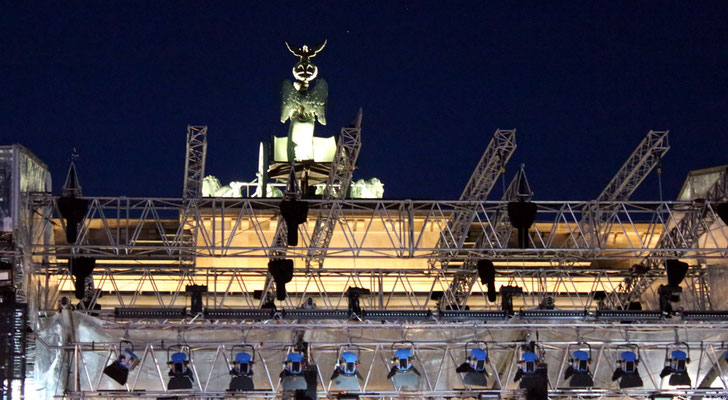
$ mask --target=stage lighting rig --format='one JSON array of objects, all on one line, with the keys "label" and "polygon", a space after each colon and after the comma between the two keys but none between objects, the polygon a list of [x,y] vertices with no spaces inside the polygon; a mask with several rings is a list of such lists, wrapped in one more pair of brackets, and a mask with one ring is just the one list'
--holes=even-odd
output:
[{"label": "stage lighting rig", "polygon": [[486,370],[486,367],[489,362],[487,343],[480,341],[471,341],[466,343],[465,348],[465,362],[456,368],[456,372],[465,374],[463,381],[466,385],[477,386],[487,386],[488,374]]},{"label": "stage lighting rig", "polygon": [[360,347],[352,344],[348,344],[339,347],[336,365],[330,379],[332,386],[335,390],[349,390],[360,391],[361,387],[360,383],[363,379],[358,370],[360,362]]},{"label": "stage lighting rig", "polygon": [[643,382],[639,373],[638,367],[640,362],[638,346],[632,344],[617,346],[617,350],[622,350],[617,361],[617,366],[612,376],[612,381],[616,381],[619,380],[619,385],[620,389],[634,388],[643,386]]},{"label": "stage lighting rig", "polygon": [[[567,351],[571,356],[569,359],[569,365],[565,371],[564,379],[569,381],[569,386],[575,388],[593,387],[594,385],[592,372],[590,370],[589,366],[592,361],[592,351],[591,346],[587,343],[578,343],[574,345],[569,345]],[[571,349],[577,349],[574,351]]]},{"label": "stage lighting rig", "polygon": [[420,373],[413,364],[415,357],[415,351],[414,344],[409,341],[405,341],[392,344],[392,351],[394,355],[391,360],[393,364],[386,378],[391,379],[396,388],[400,388],[404,386],[415,387],[419,384]]},{"label": "stage lighting rig", "polygon": [[677,342],[667,346],[665,357],[664,367],[660,374],[660,378],[664,378],[670,375],[669,384],[673,386],[691,386],[691,380],[687,372],[687,366],[690,362],[690,349],[686,342]]},{"label": "stage lighting rig", "polygon": [[676,303],[680,301],[680,293],[682,293],[682,289],[679,285],[684,279],[688,270],[688,264],[674,259],[666,260],[664,264],[666,269],[668,282],[667,285],[660,285],[658,288],[659,303],[660,309],[665,315],[669,317],[675,315],[676,313],[671,303]]},{"label": "stage lighting rig", "polygon": [[523,294],[523,289],[518,286],[501,286],[500,290],[501,298],[501,310],[506,312],[506,314],[510,317],[514,316],[513,301],[513,296],[517,294]]},{"label": "stage lighting rig", "polygon": [[526,398],[530,400],[548,400],[548,379],[547,364],[543,362],[544,356],[543,348],[534,341],[531,341],[518,347],[518,369],[514,378],[514,382],[519,382],[519,387],[526,390]]},{"label": "stage lighting rig", "polygon": [[231,359],[233,360],[229,369],[231,377],[232,376],[228,391],[249,391],[254,390],[253,373],[252,365],[255,363],[255,351],[252,345],[236,345],[231,348]]},{"label": "stage lighting rig", "polygon": [[[174,345],[169,347],[167,351],[168,363],[170,367],[168,374],[170,377],[167,388],[168,390],[185,389],[192,389],[194,378],[191,364],[191,351],[188,345]],[[174,350],[178,350],[173,353],[171,352]]]},{"label": "stage lighting rig", "polygon": [[139,359],[133,351],[133,344],[129,341],[123,339],[120,343],[119,348],[120,352],[116,360],[104,368],[103,373],[108,376],[121,385],[125,385],[127,383],[129,372],[135,368],[139,364]]}]

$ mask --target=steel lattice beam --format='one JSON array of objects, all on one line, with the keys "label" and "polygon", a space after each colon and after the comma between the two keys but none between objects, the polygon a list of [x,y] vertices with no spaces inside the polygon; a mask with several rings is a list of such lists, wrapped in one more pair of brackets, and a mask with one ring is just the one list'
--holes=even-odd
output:
[{"label": "steel lattice beam", "polygon": [[[460,201],[471,201],[478,202],[485,201],[500,175],[504,172],[504,167],[516,149],[515,130],[502,130],[498,129],[495,133],[464,189],[460,197]],[[462,249],[469,232],[471,224],[478,212],[477,208],[467,206],[454,212],[443,229],[439,240],[435,247],[442,253],[454,256],[458,253],[452,250]],[[443,268],[448,267],[448,260],[438,260]],[[432,268],[439,262],[434,258],[428,262]]]},{"label": "steel lattice beam", "polygon": [[[466,258],[460,271],[456,273],[443,301],[442,305],[457,309],[464,307],[477,277],[475,270],[478,258],[472,256]],[[510,223],[507,210],[504,208],[491,215],[488,219],[493,228],[477,239],[475,248],[489,247],[501,247],[508,244],[513,228]],[[501,201],[508,202],[519,200],[530,201],[533,195],[525,173],[525,168],[523,164],[511,182],[503,195]]]},{"label": "steel lattice beam", "polygon": [[204,176],[206,159],[207,141],[207,126],[187,126],[186,156],[184,185],[183,188],[183,198],[188,199],[197,199],[201,197],[202,193],[202,183]]},{"label": "steel lattice beam", "polygon": [[[340,133],[335,156],[323,194],[323,200],[340,200],[345,198],[351,185],[353,174],[361,147],[361,131],[362,113],[361,108],[351,126],[342,128]],[[311,267],[313,263],[322,269],[326,255],[326,251],[332,238],[335,226],[339,218],[340,210],[336,207],[331,207],[324,204],[317,214],[316,222],[311,237],[311,246],[320,250],[309,251],[306,261],[306,266]]]},{"label": "steel lattice beam", "polygon": [[[699,247],[683,247],[678,243],[661,248],[654,245],[661,232],[672,228],[671,221],[661,218],[666,208],[702,219],[701,210],[691,202],[560,202],[538,201],[537,224],[531,229],[530,248],[524,249],[501,243],[499,248],[489,244],[479,248],[462,246],[446,253],[436,246],[438,234],[431,234],[453,215],[466,208],[472,208],[485,217],[472,222],[471,235],[490,235],[494,228],[486,218],[507,206],[503,201],[483,202],[386,200],[308,200],[311,209],[318,209],[325,205],[345,210],[339,222],[342,241],[326,249],[328,258],[391,259],[435,259],[449,261],[462,259],[464,253],[474,257],[501,256],[517,262],[561,259],[565,256],[575,261],[614,260],[632,260],[661,252],[681,252],[686,259],[720,259],[728,255],[728,250],[721,244],[728,234],[721,229],[705,232],[706,241]],[[186,245],[178,216],[189,206],[182,199],[122,198],[89,198],[89,210],[80,227],[77,245],[49,239],[29,246],[33,256],[69,257],[80,251],[99,258],[118,259],[171,260],[189,256],[220,257],[269,258],[277,251],[286,250],[270,242],[280,200],[272,199],[199,199],[190,215],[198,226],[197,241]],[[611,213],[609,235],[611,242],[599,247],[585,239],[586,234],[578,228],[583,212]],[[36,235],[61,220],[56,197],[37,195],[31,205],[32,213],[47,216],[31,233]],[[300,224],[301,242],[297,247],[287,249],[288,258],[306,258],[309,252],[323,250],[310,244],[310,225]],[[572,247],[563,246],[566,237],[575,243]],[[380,236],[376,241],[371,237],[376,234]],[[43,207],[50,207],[44,214]]]},{"label": "steel lattice beam", "polygon": [[[177,265],[159,266],[127,265],[107,265],[97,267],[93,275],[99,291],[87,308],[96,314],[95,305],[99,304],[105,312],[116,307],[131,309],[140,307],[183,308],[189,306],[184,284],[196,284],[209,286],[204,298],[204,303],[221,309],[254,309],[262,305],[254,297],[254,292],[269,289],[270,282],[266,268],[217,268],[199,267],[194,270]],[[322,270],[295,270],[288,298],[278,305],[287,309],[295,309],[306,303],[306,299],[311,298],[317,310],[345,310],[348,305],[347,289],[350,285],[367,289],[371,294],[360,298],[361,308],[372,310],[406,310],[429,311],[437,309],[434,293],[446,291],[457,272],[406,269],[400,270],[333,269]],[[498,265],[497,285],[518,285],[524,292],[514,298],[514,309],[537,309],[544,297],[553,297],[555,307],[560,310],[600,310],[600,305],[590,293],[599,291],[615,296],[620,282],[630,275],[628,270],[599,270],[580,267],[518,268]],[[43,278],[38,284],[43,294],[34,299],[40,310],[53,310],[62,296],[69,296],[73,291],[73,278],[64,262],[37,267]],[[685,292],[679,307],[684,309],[704,310],[698,300],[701,292],[707,286],[701,275],[691,273],[685,278],[691,290]],[[491,303],[486,300],[484,287],[475,283],[467,288],[466,303],[471,310],[496,311],[501,309],[500,303]],[[645,302],[645,310],[659,310],[656,293],[652,293],[654,301]],[[97,297],[103,292],[105,297]]]},{"label": "steel lattice beam", "polygon": [[[665,209],[667,224],[670,228],[663,231],[657,243],[656,249],[675,247],[689,249],[695,247],[699,239],[709,232],[713,223],[719,219],[714,208],[716,203],[728,197],[728,175],[724,169],[718,178],[705,191],[705,199],[695,199],[691,206],[692,212],[685,213],[669,208]],[[627,305],[631,302],[639,299],[641,295],[659,279],[663,277],[665,271],[659,268],[662,261],[667,258],[680,258],[685,256],[686,251],[657,250],[648,255],[642,264],[648,272],[627,278],[620,286],[618,297],[615,301],[623,305]],[[703,296],[704,308],[709,310],[710,306],[709,288],[707,284]],[[699,262],[693,269],[701,269]]]},{"label": "steel lattice beam", "polygon": [[[597,198],[596,202],[614,202],[627,201],[652,170],[660,165],[662,157],[666,154],[670,147],[668,141],[668,131],[654,131],[650,130],[641,142]],[[599,208],[589,207],[585,210],[580,223],[580,230],[584,240],[596,247],[602,246],[605,234],[608,233],[609,225],[616,211],[606,210]],[[576,242],[568,241],[567,246],[573,246]]]}]

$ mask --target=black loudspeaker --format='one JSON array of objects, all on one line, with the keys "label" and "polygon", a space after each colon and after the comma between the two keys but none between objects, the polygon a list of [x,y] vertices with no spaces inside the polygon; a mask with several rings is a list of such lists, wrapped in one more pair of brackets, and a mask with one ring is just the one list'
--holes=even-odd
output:
[{"label": "black loudspeaker", "polygon": [[285,300],[287,294],[286,293],[285,284],[292,280],[293,272],[293,260],[287,259],[275,259],[268,262],[268,271],[272,276],[276,284],[276,298],[280,301]]},{"label": "black loudspeaker", "polygon": [[667,273],[668,285],[675,286],[679,286],[684,279],[688,270],[688,264],[674,259],[664,261]]},{"label": "black loudspeaker", "polygon": [[84,298],[85,290],[85,279],[92,274],[95,267],[95,258],[87,257],[74,257],[69,260],[69,266],[71,274],[74,276],[75,280],[74,282],[75,286],[75,297],[80,300]]},{"label": "black loudspeaker", "polygon": [[496,297],[497,295],[495,287],[495,267],[492,261],[486,259],[482,259],[477,262],[477,272],[482,284],[487,285],[488,293],[488,300],[492,302],[496,301]]},{"label": "black loudspeaker", "polygon": [[728,202],[723,202],[716,205],[716,211],[718,215],[725,225],[728,225]]},{"label": "black loudspeaker", "polygon": [[511,222],[512,226],[518,230],[518,239],[519,247],[526,248],[528,243],[527,238],[528,229],[531,227],[535,220],[537,212],[537,204],[530,202],[521,201],[519,202],[509,202],[507,206],[508,208],[508,215]]},{"label": "black loudspeaker", "polygon": [[83,220],[89,208],[89,201],[84,199],[80,199],[70,196],[72,197],[60,197],[57,202],[60,213],[66,224],[66,239],[69,244],[73,244],[76,242],[78,233],[78,226]]},{"label": "black loudspeaker", "polygon": [[286,221],[288,234],[287,239],[288,246],[297,246],[298,242],[298,225],[306,221],[308,212],[308,203],[304,201],[283,199],[280,204],[279,208],[284,219]]}]

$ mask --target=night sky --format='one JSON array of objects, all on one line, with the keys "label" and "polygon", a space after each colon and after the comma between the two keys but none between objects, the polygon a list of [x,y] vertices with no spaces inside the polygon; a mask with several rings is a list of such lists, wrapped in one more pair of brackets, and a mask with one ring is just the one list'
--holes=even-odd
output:
[{"label": "night sky", "polygon": [[[329,84],[328,127],[317,126],[317,136],[332,136],[363,107],[363,149],[355,178],[379,177],[384,182],[386,198],[457,199],[496,128],[517,129],[518,148],[507,168],[508,181],[523,162],[537,200],[589,200],[596,197],[648,131],[669,129],[672,148],[664,160],[664,199],[675,199],[688,170],[728,164],[728,7],[726,2],[604,1],[558,2],[456,2],[319,2],[53,1],[3,1],[0,10],[0,144],[22,143],[49,165],[57,192],[63,180],[72,147],[80,151],[79,174],[86,196],[114,196],[181,197],[187,124],[209,125],[207,171],[223,181],[254,179],[259,142],[288,131],[280,122],[280,81],[291,78],[290,70],[297,60],[282,43],[313,44],[328,38],[328,46],[313,61]],[[658,200],[657,176],[651,174],[633,198],[644,200]],[[499,199],[500,183],[490,198]]]}]

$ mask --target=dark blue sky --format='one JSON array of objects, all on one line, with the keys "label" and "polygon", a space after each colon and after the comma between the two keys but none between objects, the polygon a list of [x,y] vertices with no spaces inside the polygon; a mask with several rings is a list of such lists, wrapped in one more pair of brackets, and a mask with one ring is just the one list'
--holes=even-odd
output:
[{"label": "dark blue sky", "polygon": [[[330,87],[328,126],[316,128],[319,135],[331,136],[352,119],[359,106],[364,108],[363,145],[357,177],[381,177],[387,197],[456,199],[496,128],[517,128],[518,148],[508,167],[508,179],[523,161],[537,200],[594,199],[649,129],[669,129],[672,148],[664,160],[664,198],[674,199],[688,170],[728,163],[728,7],[725,2],[560,2],[558,7],[542,2],[417,2],[396,1],[370,2],[217,2],[27,1],[2,3],[0,13],[0,144],[23,143],[50,166],[56,188],[61,184],[71,149],[75,146],[80,151],[79,173],[86,195],[181,196],[186,124],[209,125],[207,172],[225,181],[254,179],[259,142],[287,132],[279,122],[280,80],[287,78],[296,59],[283,46],[284,39],[299,44],[330,40],[327,48],[314,60]],[[657,177],[650,176],[635,198],[657,200]]]}]

